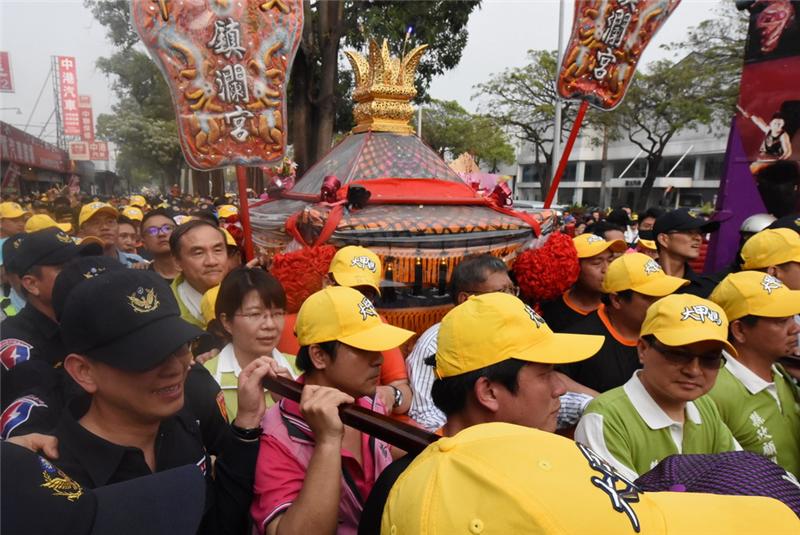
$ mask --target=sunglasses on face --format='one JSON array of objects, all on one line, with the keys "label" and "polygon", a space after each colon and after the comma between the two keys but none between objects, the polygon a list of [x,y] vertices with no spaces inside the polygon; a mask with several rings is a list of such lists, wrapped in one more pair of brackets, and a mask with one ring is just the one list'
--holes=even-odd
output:
[{"label": "sunglasses on face", "polygon": [[166,224],[160,227],[152,226],[145,229],[146,233],[152,236],[156,236],[160,234],[168,235],[174,230],[175,226],[170,224]]},{"label": "sunglasses on face", "polygon": [[721,351],[702,354],[697,354],[687,351],[667,347],[655,340],[649,344],[668,361],[673,364],[680,366],[687,366],[697,359],[700,367],[709,370],[718,370],[725,364],[725,358]]}]

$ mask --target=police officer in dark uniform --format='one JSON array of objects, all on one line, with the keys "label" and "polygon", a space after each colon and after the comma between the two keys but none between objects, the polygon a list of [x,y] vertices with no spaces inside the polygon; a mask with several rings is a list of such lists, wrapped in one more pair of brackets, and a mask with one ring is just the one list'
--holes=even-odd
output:
[{"label": "police officer in dark uniform", "polygon": [[8,370],[24,361],[36,359],[55,365],[62,361],[66,353],[60,338],[59,331],[51,301],[54,280],[66,262],[79,255],[102,254],[101,246],[93,243],[82,247],[75,245],[71,238],[58,228],[48,228],[33,233],[18,235],[10,239],[13,256],[5,267],[20,277],[27,304],[19,313],[3,322],[2,335],[2,365]]},{"label": "police officer in dark uniform", "polygon": [[277,364],[265,356],[243,370],[239,378],[239,412],[231,427],[231,438],[217,457],[212,475],[211,464],[195,414],[184,405],[184,388],[192,357],[188,344],[202,332],[181,319],[177,303],[169,287],[157,275],[144,271],[125,270],[108,272],[80,283],[68,294],[61,318],[62,335],[69,353],[64,362],[64,369],[89,395],[74,399],[63,412],[54,433],[59,442],[59,457],[55,464],[81,485],[92,488],[130,479],[190,463],[197,465],[206,474],[207,492],[206,509],[200,533],[245,533],[248,525],[255,464],[259,446],[260,422],[266,409],[261,382],[266,375],[275,375]]}]

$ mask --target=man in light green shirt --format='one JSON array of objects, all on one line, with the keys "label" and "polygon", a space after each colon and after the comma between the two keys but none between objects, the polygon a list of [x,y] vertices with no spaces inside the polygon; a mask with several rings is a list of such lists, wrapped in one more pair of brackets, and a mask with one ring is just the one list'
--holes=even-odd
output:
[{"label": "man in light green shirt", "polygon": [[575,432],[575,440],[589,447],[611,464],[624,476],[632,480],[651,469],[667,456],[683,453],[719,453],[740,448],[723,422],[713,401],[705,395],[713,386],[724,360],[722,354],[723,348],[736,353],[726,340],[728,323],[722,309],[707,300],[688,294],[663,297],[648,308],[637,346],[637,351],[643,368],[635,373],[627,383],[600,395],[589,404]]},{"label": "man in light green shirt", "polygon": [[787,373],[777,361],[793,350],[800,328],[792,316],[800,312],[800,291],[790,290],[778,279],[766,273],[753,271],[743,271],[727,276],[711,294],[711,299],[725,310],[731,321],[729,339],[739,355],[729,357],[710,396],[714,399],[722,417],[744,449],[766,456],[796,476],[800,478],[800,394]]}]

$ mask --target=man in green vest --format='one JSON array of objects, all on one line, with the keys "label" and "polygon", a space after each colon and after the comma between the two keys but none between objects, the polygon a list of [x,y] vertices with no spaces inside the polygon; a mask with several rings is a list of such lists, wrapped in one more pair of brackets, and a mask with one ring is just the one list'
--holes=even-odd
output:
[{"label": "man in green vest", "polygon": [[723,349],[734,356],[736,352],[727,340],[728,322],[722,308],[707,300],[688,294],[673,294],[658,300],[648,308],[637,345],[637,351],[643,367],[622,386],[603,393],[589,404],[575,432],[575,440],[589,447],[613,466],[624,476],[632,480],[648,471],[666,457],[675,454],[696,454],[719,453],[740,448],[723,422],[713,401],[706,394],[713,386],[724,360]]},{"label": "man in green vest", "polygon": [[727,361],[710,396],[714,399],[724,420],[744,449],[766,456],[796,476],[800,478],[800,394],[787,373],[777,361],[794,350],[800,329],[793,316],[800,313],[800,291],[791,290],[779,280],[767,273],[752,271],[743,271],[729,275],[715,288],[710,298],[723,308],[731,321],[729,339],[736,351]]}]

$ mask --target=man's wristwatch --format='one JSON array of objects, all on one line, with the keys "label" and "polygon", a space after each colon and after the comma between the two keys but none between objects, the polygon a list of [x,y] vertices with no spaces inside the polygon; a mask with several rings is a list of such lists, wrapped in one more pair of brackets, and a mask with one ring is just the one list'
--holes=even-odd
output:
[{"label": "man's wristwatch", "polygon": [[262,428],[260,426],[255,428],[243,428],[231,423],[230,425],[234,435],[241,439],[246,441],[250,441],[259,439],[262,432]]},{"label": "man's wristwatch", "polygon": [[395,409],[402,405],[403,401],[403,395],[402,391],[393,385],[388,385],[393,389],[394,393],[394,403],[391,409]]}]

